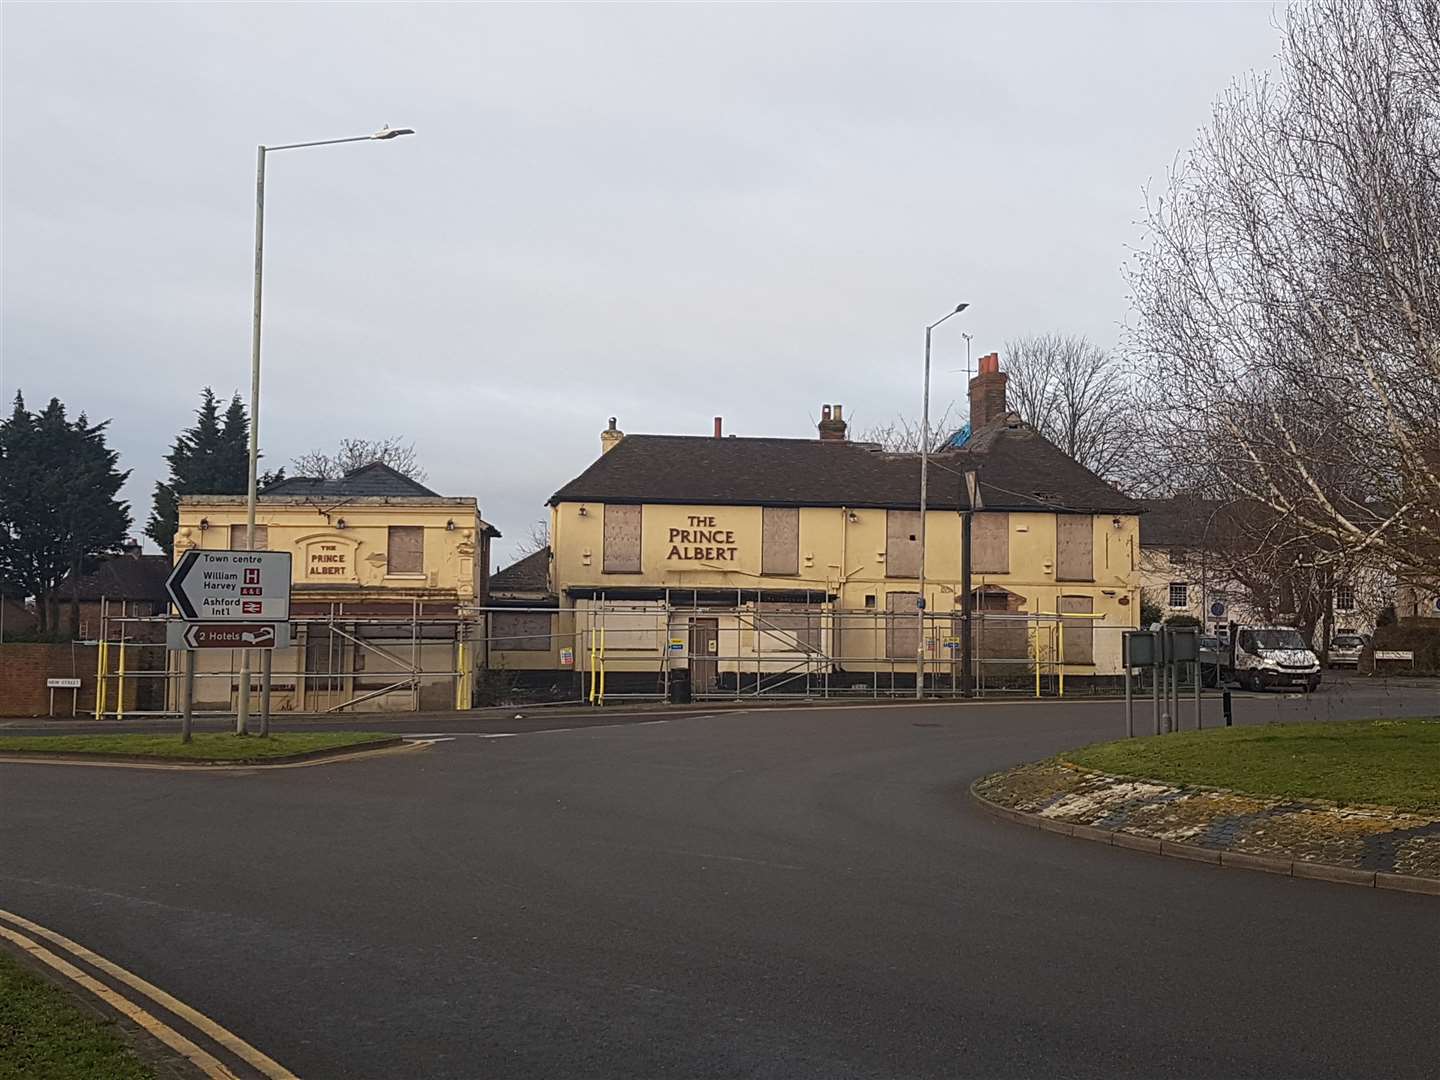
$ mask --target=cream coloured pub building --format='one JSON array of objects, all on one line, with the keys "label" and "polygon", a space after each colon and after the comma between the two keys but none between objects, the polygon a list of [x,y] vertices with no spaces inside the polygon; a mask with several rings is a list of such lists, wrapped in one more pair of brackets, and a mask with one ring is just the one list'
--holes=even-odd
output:
[{"label": "cream coloured pub building", "polygon": [[[486,602],[490,541],[500,534],[482,519],[475,497],[446,497],[377,462],[335,479],[289,478],[267,487],[258,498],[255,548],[290,552],[292,567],[292,646],[274,652],[272,708],[277,711],[395,710],[469,708],[476,669],[485,663],[477,609]],[[181,496],[174,557],[190,549],[246,549],[245,496]],[[238,652],[199,651],[196,708],[231,709],[237,694]]]},{"label": "cream coloured pub building", "polygon": [[[814,439],[719,437],[624,434],[611,421],[598,459],[553,495],[549,503],[551,547],[495,575],[491,615],[491,665],[536,679],[569,680],[585,696],[593,696],[600,671],[608,694],[657,693],[681,669],[697,694],[763,689],[798,692],[914,689],[921,630],[917,608],[920,574],[919,457],[849,440],[840,406],[826,406]],[[1080,465],[1005,408],[1005,376],[992,353],[971,384],[971,434],[931,457],[925,529],[925,681],[932,686],[953,685],[959,660],[963,517],[973,511],[970,565],[978,684],[1028,690],[1042,674],[1048,688],[1065,676],[1074,685],[1120,674],[1120,633],[1137,624],[1140,597],[1138,505]],[[978,474],[978,498],[970,505],[964,474]]]}]

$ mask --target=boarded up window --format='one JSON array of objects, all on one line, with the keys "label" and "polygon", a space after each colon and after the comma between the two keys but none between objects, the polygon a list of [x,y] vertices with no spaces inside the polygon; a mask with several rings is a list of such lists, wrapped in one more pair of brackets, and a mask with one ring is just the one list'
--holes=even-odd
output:
[{"label": "boarded up window", "polygon": [[813,605],[793,604],[765,604],[756,611],[755,624],[759,637],[757,648],[762,654],[781,652],[819,652],[821,636],[819,609]]},{"label": "boarded up window", "polygon": [[886,576],[892,578],[918,578],[920,567],[920,547],[919,538],[920,516],[918,511],[898,510],[887,510],[886,565]]},{"label": "boarded up window", "polygon": [[918,617],[916,605],[919,596],[918,592],[892,592],[887,595],[886,640],[886,657],[892,659],[915,659],[918,641]]},{"label": "boarded up window", "polygon": [[[1066,664],[1093,664],[1094,620],[1090,618],[1062,620],[1063,656]],[[1060,614],[1083,613],[1088,615],[1093,612],[1093,598],[1086,596],[1061,596],[1060,601]]]},{"label": "boarded up window", "polygon": [[492,615],[491,649],[509,651],[550,651],[551,639],[553,614],[545,612],[497,612]]},{"label": "boarded up window", "polygon": [[413,526],[393,526],[388,528],[387,561],[387,574],[420,574],[424,571],[423,550],[423,527]]},{"label": "boarded up window", "polygon": [[[1010,619],[1001,616],[1021,612],[1025,605],[1025,597],[1000,588],[974,590],[972,594],[972,619],[973,655],[989,660],[1025,661],[1029,654],[1028,623],[1022,619]],[[955,621],[957,635],[961,633],[961,620],[957,617]]]},{"label": "boarded up window", "polygon": [[[230,525],[229,550],[249,550],[249,546],[246,541],[247,525]],[[254,550],[268,550],[268,526],[257,524],[255,528],[255,541]]]},{"label": "boarded up window", "polygon": [[1059,514],[1056,518],[1057,537],[1056,578],[1063,581],[1089,581],[1094,579],[1093,562],[1093,518],[1089,515]]},{"label": "boarded up window", "polygon": [[1009,515],[1003,512],[978,512],[973,517],[971,528],[972,547],[971,568],[973,573],[1009,573]]},{"label": "boarded up window", "polygon": [[799,510],[794,508],[764,507],[762,513],[762,574],[796,576],[799,570]]},{"label": "boarded up window", "polygon": [[[603,648],[606,655],[624,652],[641,652],[652,656],[665,651],[666,615],[662,604],[654,604],[647,610],[639,608],[632,611],[619,611],[609,610],[595,614],[591,623],[591,636],[586,639]],[[600,635],[603,629],[603,643]]]},{"label": "boarded up window", "polygon": [[604,510],[603,571],[607,573],[641,573],[641,541],[642,507],[637,505],[607,505]]}]

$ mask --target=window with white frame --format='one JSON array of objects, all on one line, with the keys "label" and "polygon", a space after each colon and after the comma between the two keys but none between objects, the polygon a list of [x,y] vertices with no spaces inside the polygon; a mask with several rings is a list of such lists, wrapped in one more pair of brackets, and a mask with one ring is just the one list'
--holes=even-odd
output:
[{"label": "window with white frame", "polygon": [[1183,609],[1188,607],[1188,585],[1184,582],[1171,582],[1169,586],[1169,607],[1173,609]]},{"label": "window with white frame", "polygon": [[1348,584],[1340,584],[1335,587],[1335,609],[1343,611],[1350,611],[1355,609],[1355,598],[1353,586]]}]

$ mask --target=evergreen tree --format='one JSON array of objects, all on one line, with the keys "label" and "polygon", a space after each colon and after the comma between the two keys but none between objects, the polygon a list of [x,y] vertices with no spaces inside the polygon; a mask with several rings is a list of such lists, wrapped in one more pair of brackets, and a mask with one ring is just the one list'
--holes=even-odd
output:
[{"label": "evergreen tree", "polygon": [[53,397],[43,412],[30,414],[18,392],[10,418],[0,423],[0,578],[24,595],[35,596],[40,633],[52,633],[58,628],[58,587],[68,574],[77,577],[90,569],[97,558],[119,550],[132,520],[127,504],[116,498],[129,473],[117,471],[118,453],[105,446],[106,421],[92,426],[83,412],[75,422],[68,419],[63,404]]},{"label": "evergreen tree", "polygon": [[178,524],[178,496],[188,494],[245,494],[247,490],[249,422],[247,412],[238,395],[233,395],[222,419],[216,397],[210,387],[202,390],[202,402],[194,425],[179,434],[166,460],[169,466],[169,480],[156,483],[151,514],[145,532],[169,555],[173,555],[173,543]]}]

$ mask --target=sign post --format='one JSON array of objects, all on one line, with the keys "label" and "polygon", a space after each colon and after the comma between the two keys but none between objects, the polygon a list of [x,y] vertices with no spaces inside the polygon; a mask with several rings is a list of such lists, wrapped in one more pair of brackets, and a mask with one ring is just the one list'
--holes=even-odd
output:
[{"label": "sign post", "polygon": [[78,703],[78,692],[82,681],[78,678],[47,678],[47,685],[49,696],[49,714],[53,719],[54,713],[54,693],[56,689],[70,689],[72,693],[72,719],[77,715]]},{"label": "sign post", "polygon": [[[272,649],[289,645],[291,557],[289,552],[191,549],[180,556],[166,584],[167,592],[185,622],[167,625],[167,644],[170,649],[185,651],[181,740],[190,742],[195,672],[195,649],[234,649],[262,651],[262,670],[260,735],[268,736]],[[244,717],[237,714],[236,734],[247,734]]]}]

